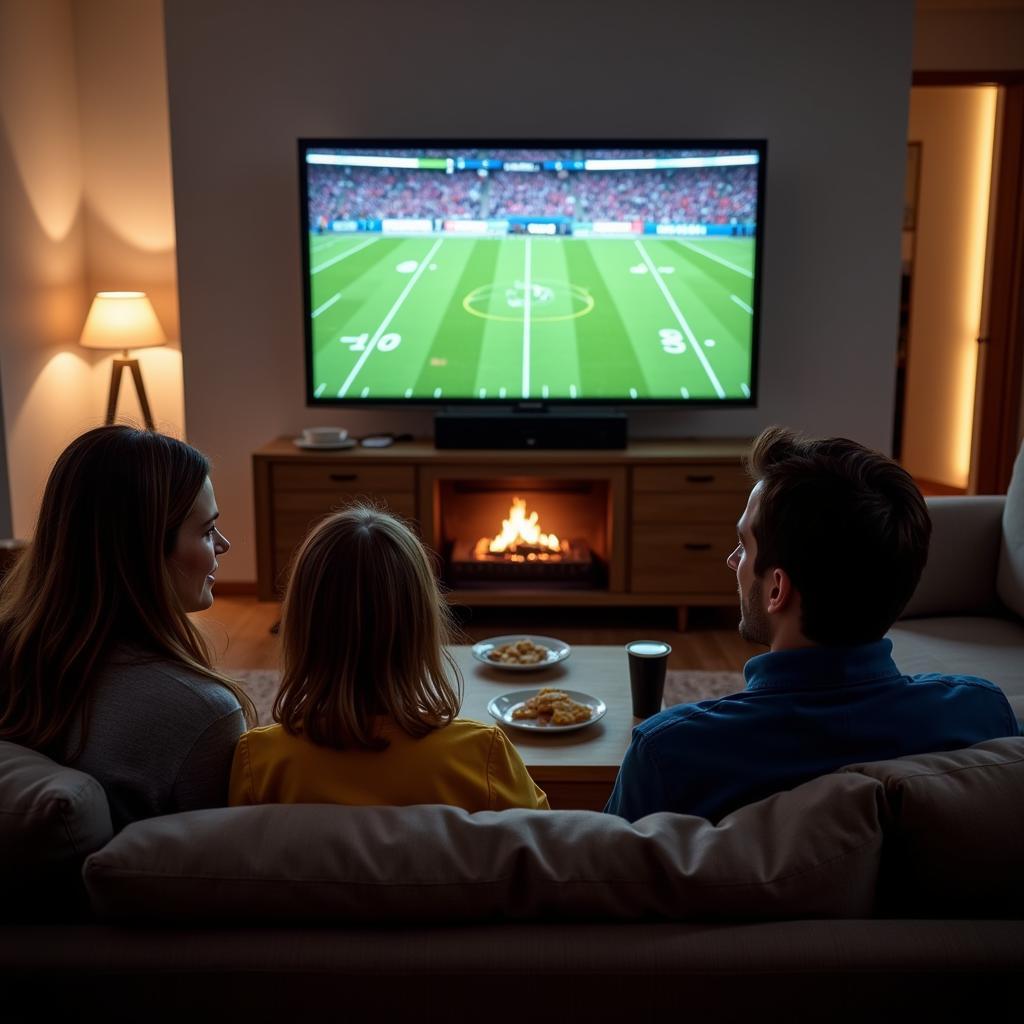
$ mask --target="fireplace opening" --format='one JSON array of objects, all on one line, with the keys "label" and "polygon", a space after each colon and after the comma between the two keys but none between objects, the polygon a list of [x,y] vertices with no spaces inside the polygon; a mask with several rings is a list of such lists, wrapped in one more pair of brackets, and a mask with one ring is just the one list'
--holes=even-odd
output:
[{"label": "fireplace opening", "polygon": [[440,485],[440,516],[446,580],[454,587],[600,588],[606,586],[609,551],[608,488],[606,481],[516,480],[443,481]]}]

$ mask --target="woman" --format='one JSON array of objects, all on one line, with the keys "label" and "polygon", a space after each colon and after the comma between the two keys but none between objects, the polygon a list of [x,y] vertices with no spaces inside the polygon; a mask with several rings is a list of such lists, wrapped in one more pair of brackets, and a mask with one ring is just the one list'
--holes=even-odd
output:
[{"label": "woman", "polygon": [[34,748],[95,777],[106,790],[115,829],[147,816],[225,804],[233,747],[255,710],[239,686],[213,669],[208,645],[187,614],[210,607],[218,559],[230,546],[215,524],[218,514],[207,459],[193,447],[162,434],[109,425],[78,436],[59,457],[46,484],[34,538],[0,590],[0,738]]},{"label": "woman", "polygon": [[273,712],[278,724],[249,731],[239,742],[232,769],[230,803],[335,803],[358,805],[450,804],[472,811],[519,807],[547,809],[547,798],[530,777],[519,754],[500,728],[458,718],[460,695],[448,676],[458,674],[445,648],[451,632],[449,608],[439,592],[427,552],[413,532],[396,517],[369,507],[355,507],[330,515],[315,528],[300,548],[284,604],[281,629],[284,672]]}]

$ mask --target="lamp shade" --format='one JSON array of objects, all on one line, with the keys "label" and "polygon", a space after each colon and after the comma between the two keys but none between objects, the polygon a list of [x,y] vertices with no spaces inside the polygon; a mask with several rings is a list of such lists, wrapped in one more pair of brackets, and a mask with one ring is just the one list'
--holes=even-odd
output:
[{"label": "lamp shade", "polygon": [[83,347],[103,349],[133,349],[163,345],[168,341],[145,292],[114,291],[96,293],[79,340]]}]

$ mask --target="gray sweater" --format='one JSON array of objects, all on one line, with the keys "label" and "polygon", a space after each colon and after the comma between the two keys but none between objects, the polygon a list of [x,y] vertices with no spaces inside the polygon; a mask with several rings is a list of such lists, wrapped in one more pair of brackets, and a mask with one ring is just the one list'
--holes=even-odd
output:
[{"label": "gray sweater", "polygon": [[[115,831],[138,819],[179,811],[226,805],[233,750],[246,725],[237,698],[225,687],[172,662],[156,661],[124,649],[118,651],[101,673],[94,690],[85,746],[78,757],[64,762],[95,777],[106,791]],[[74,753],[81,733],[76,726],[69,735],[66,753]]]}]

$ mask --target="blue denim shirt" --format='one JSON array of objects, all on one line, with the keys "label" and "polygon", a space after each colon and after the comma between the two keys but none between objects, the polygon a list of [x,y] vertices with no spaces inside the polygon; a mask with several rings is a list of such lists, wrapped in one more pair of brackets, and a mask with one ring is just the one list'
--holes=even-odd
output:
[{"label": "blue denim shirt", "polygon": [[658,811],[694,814],[716,821],[734,809],[852,763],[882,760],[919,753],[963,748],[991,738],[1019,735],[1018,723],[1003,692],[991,682],[973,676],[902,675],[891,658],[892,642],[887,639],[851,648],[813,647],[769,653],[749,659],[744,669],[746,689],[732,696],[669,708],[637,725],[605,811],[632,821]]}]

